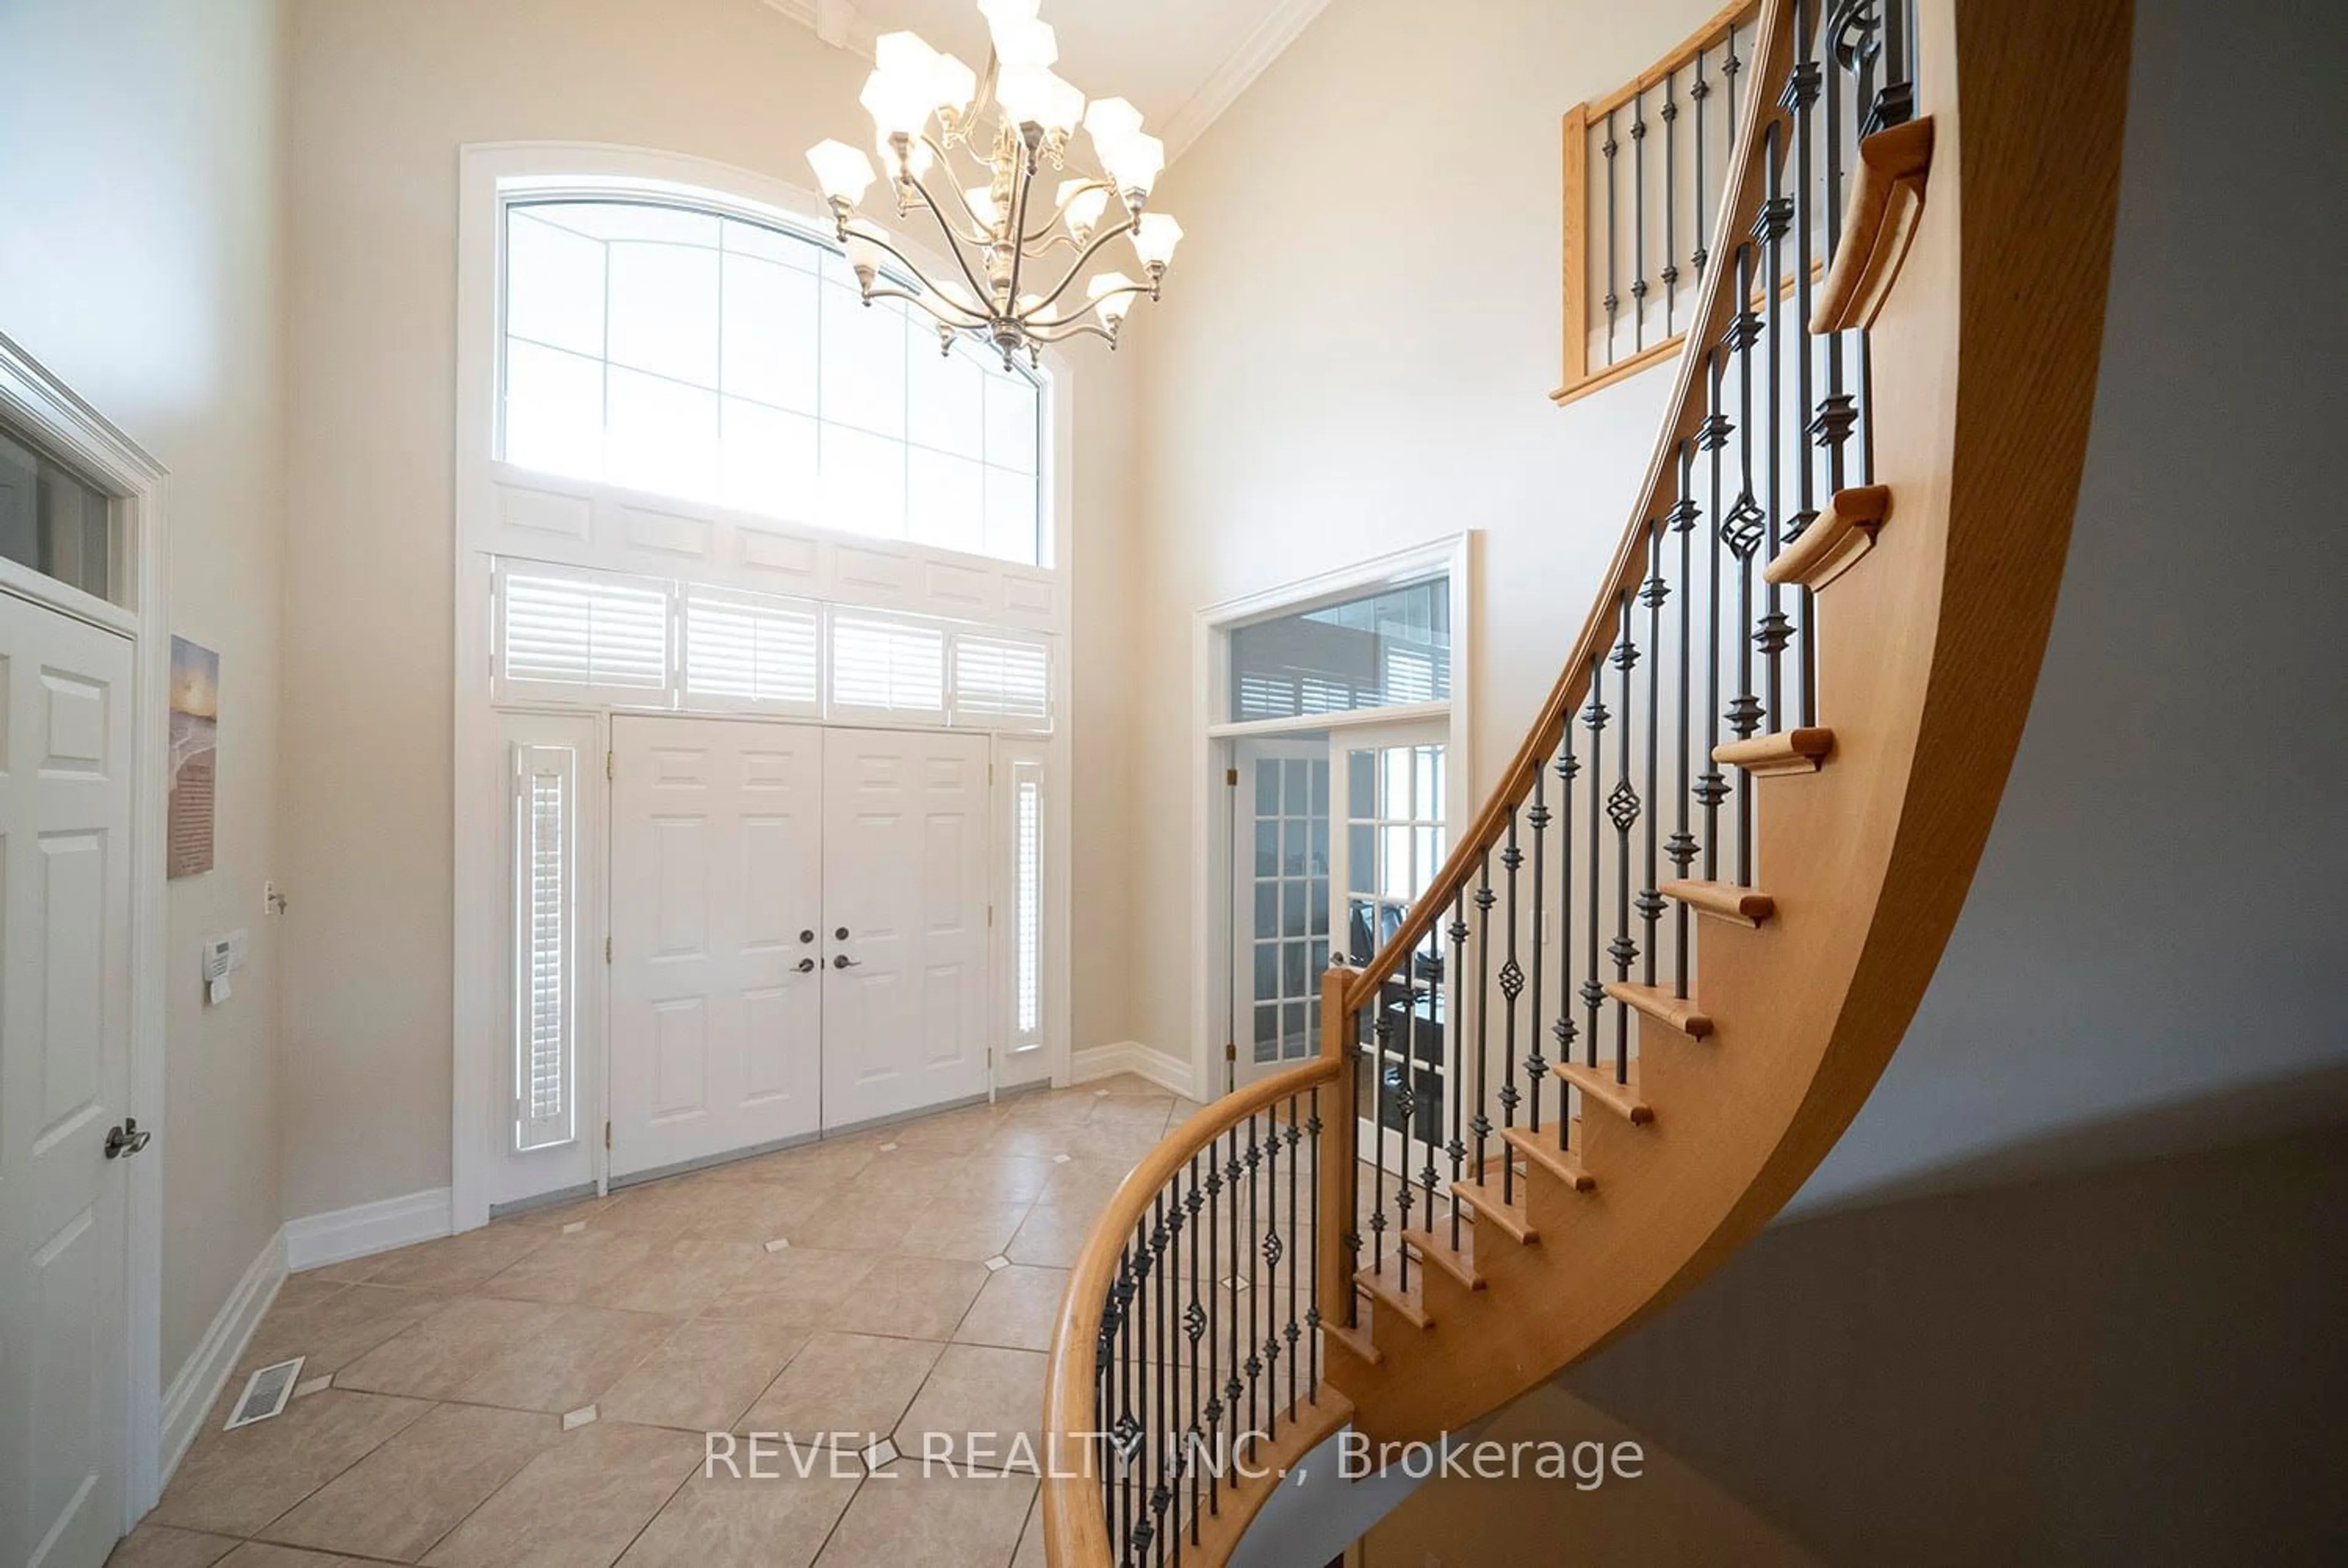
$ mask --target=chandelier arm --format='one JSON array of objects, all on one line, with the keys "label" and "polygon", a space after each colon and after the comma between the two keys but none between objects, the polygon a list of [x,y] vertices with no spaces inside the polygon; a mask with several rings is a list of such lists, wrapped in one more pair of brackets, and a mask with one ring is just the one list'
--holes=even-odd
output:
[{"label": "chandelier arm", "polygon": [[951,177],[951,160],[943,149],[934,140],[924,134],[922,140],[932,149],[940,165],[948,171],[947,184],[953,191],[957,204],[972,224],[974,232],[967,238],[972,244],[981,245],[992,243],[993,236],[989,227],[975,210],[957,182]]},{"label": "chandelier arm", "polygon": [[1046,343],[1056,343],[1085,335],[1100,337],[1114,346],[1117,342],[1117,334],[1096,324],[1071,319],[1071,323],[1056,329],[1030,330],[1030,335],[1035,341]]},{"label": "chandelier arm", "polygon": [[1106,180],[1089,179],[1059,201],[1051,220],[1033,233],[1022,234],[1022,247],[1049,239],[1066,238],[1054,233],[1065,218],[1075,199],[1095,190],[1107,190],[1114,194],[1114,189]]},{"label": "chandelier arm", "polygon": [[[973,325],[989,325],[992,318],[983,313],[963,305],[940,292],[915,261],[877,231],[877,227],[867,220],[860,220],[863,226],[857,231],[858,236],[874,244],[897,260],[934,294],[954,309],[969,316]],[[887,292],[875,288],[867,297],[903,297],[920,300],[928,297],[893,290]],[[967,277],[969,271],[965,262],[963,269]]]},{"label": "chandelier arm", "polygon": [[1129,215],[1124,221],[1098,234],[1081,251],[1058,285],[1038,302],[1029,314],[1046,309],[1057,301],[1101,249],[1113,241],[1133,231],[1138,226],[1138,220]]},{"label": "chandelier arm", "polygon": [[1136,283],[1105,291],[1086,302],[1085,307],[1073,315],[1064,316],[1045,322],[1029,321],[1022,323],[1030,330],[1046,332],[1073,325],[1081,322],[1097,309],[1101,301],[1118,297],[1150,293],[1151,286],[1146,283]]},{"label": "chandelier arm", "polygon": [[[993,290],[979,281],[963,251],[944,213],[929,191],[924,182],[914,179],[911,183],[919,194],[946,237],[948,247],[972,289],[973,297],[993,306]],[[892,252],[912,269],[918,277],[922,271],[892,249]]]},{"label": "chandelier arm", "polygon": [[1032,190],[1036,174],[1035,149],[1027,147],[1023,138],[1020,143],[1021,168],[1018,187],[1005,229],[1005,237],[1012,241],[1010,281],[1004,311],[1014,320],[1023,320],[1018,305],[1020,282],[1026,256],[1025,243],[1020,238],[1024,231]]},{"label": "chandelier arm", "polygon": [[919,308],[940,325],[956,332],[983,330],[989,323],[983,318],[973,317],[968,320],[959,320],[948,315],[935,301],[942,296],[931,296],[894,288],[874,289],[868,298],[902,300]]}]

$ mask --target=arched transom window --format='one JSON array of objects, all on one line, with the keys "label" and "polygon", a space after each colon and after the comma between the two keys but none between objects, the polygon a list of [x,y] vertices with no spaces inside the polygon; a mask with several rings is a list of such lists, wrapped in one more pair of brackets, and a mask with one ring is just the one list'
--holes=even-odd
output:
[{"label": "arched transom window", "polygon": [[1044,564],[1041,472],[1044,384],[966,343],[942,354],[935,331],[894,301],[862,303],[852,272],[827,241],[786,227],[665,201],[566,199],[514,200],[505,206],[499,454],[517,466],[831,528],[1027,564]]}]

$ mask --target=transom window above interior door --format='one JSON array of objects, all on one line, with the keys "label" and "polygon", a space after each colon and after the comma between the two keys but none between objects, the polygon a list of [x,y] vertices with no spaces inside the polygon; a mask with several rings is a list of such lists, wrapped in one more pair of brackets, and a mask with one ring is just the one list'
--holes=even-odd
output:
[{"label": "transom window above interior door", "polygon": [[1238,723],[1448,701],[1451,693],[1450,582],[1447,574],[1239,627],[1230,636],[1231,692],[1229,719]]},{"label": "transom window above interior door", "polygon": [[935,330],[894,300],[863,303],[852,272],[828,241],[784,227],[675,204],[608,199],[510,201],[505,209],[500,455],[515,466],[851,533],[1041,565],[1042,382],[964,342],[942,354]]}]

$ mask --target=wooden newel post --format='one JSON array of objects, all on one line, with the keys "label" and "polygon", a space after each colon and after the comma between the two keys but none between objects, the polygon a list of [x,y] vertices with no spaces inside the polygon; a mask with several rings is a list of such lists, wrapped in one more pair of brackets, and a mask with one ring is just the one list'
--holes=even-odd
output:
[{"label": "wooden newel post", "polygon": [[1348,987],[1359,978],[1356,969],[1333,965],[1322,978],[1322,1054],[1340,1066],[1322,1109],[1320,1206],[1316,1217],[1316,1250],[1321,1307],[1326,1325],[1348,1325],[1354,1296],[1354,1258],[1345,1240],[1355,1226],[1358,1028],[1345,999]]}]

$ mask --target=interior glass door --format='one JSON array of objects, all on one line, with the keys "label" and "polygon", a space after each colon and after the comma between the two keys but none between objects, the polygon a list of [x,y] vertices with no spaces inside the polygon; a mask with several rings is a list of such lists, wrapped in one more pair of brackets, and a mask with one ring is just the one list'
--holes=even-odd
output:
[{"label": "interior glass door", "polygon": [[1307,1060],[1319,1050],[1319,984],[1329,961],[1332,911],[1329,749],[1324,738],[1247,740],[1235,745],[1238,864],[1233,869],[1234,993],[1238,997],[1235,1078],[1242,1081]]},{"label": "interior glass door", "polygon": [[[1345,955],[1363,966],[1398,931],[1413,902],[1432,881],[1447,852],[1447,727],[1439,723],[1338,732],[1330,743],[1334,773],[1342,783],[1342,826],[1333,874]],[[1408,965],[1383,987],[1375,1006],[1363,1018],[1365,1070],[1357,1084],[1357,1111],[1369,1127],[1407,1135],[1428,1146],[1439,1143],[1447,1024],[1440,921]]]}]

